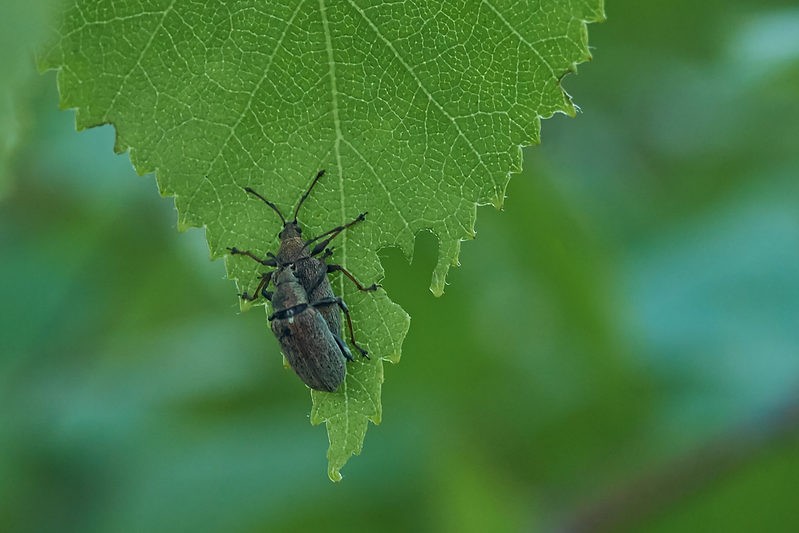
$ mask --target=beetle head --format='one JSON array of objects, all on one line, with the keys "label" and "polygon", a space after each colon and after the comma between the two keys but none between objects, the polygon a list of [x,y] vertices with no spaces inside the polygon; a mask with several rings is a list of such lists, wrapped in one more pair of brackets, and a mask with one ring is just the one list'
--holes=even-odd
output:
[{"label": "beetle head", "polygon": [[286,222],[283,228],[278,236],[281,240],[285,240],[295,238],[301,238],[302,230],[296,220],[292,221]]}]

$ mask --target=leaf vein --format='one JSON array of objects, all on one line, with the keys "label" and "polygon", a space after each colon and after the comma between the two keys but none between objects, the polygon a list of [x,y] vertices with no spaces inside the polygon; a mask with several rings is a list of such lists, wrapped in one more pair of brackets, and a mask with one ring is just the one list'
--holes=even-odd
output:
[{"label": "leaf vein", "polygon": [[151,34],[147,42],[141,51],[135,62],[128,72],[123,78],[121,83],[119,89],[113,97],[106,111],[103,116],[104,121],[108,122],[108,117],[123,89],[128,80],[137,67],[140,67],[144,57],[149,50],[153,42],[158,31],[164,27],[164,23],[169,13],[173,10],[177,0],[173,0],[172,2],[166,10],[164,10],[163,15]]},{"label": "leaf vein", "polygon": [[228,136],[220,145],[219,151],[217,153],[209,164],[206,173],[210,172],[213,167],[228,145],[235,134],[237,129],[240,125],[251,108],[256,95],[267,78],[273,64],[275,57],[296,17],[306,0],[301,0],[297,5],[289,20],[286,22],[285,27],[269,57],[261,77],[251,92],[244,108],[236,121],[230,128],[230,132]]},{"label": "leaf vein", "polygon": [[464,140],[483,168],[487,172],[488,176],[495,188],[499,187],[494,175],[484,162],[480,153],[463,131],[455,118],[437,101],[433,95],[424,85],[416,73],[410,65],[399,53],[393,43],[386,38],[379,29],[360,7],[351,0],[347,0],[349,4],[353,7],[369,26],[380,40],[385,44],[407,72],[411,75],[417,85],[423,92],[431,103],[442,113],[455,128],[459,137]]}]

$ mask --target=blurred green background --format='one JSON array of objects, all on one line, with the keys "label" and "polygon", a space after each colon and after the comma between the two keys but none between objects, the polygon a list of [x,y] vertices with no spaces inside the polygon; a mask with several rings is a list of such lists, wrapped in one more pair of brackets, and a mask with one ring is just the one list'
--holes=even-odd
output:
[{"label": "blurred green background", "polygon": [[[308,425],[309,395],[298,379],[286,370],[260,308],[240,315],[234,285],[225,279],[222,261],[210,262],[202,230],[178,234],[172,200],[159,198],[152,176],[136,178],[126,156],[114,156],[111,127],[75,133],[73,112],[58,112],[54,76],[26,72],[24,41],[14,37],[3,48],[3,150],[17,147],[2,177],[0,212],[0,531],[118,532],[225,531],[799,531],[799,35],[799,10],[794,2],[645,2],[609,1],[607,23],[589,27],[595,60],[564,82],[584,112],[575,120],[558,117],[543,123],[543,146],[525,151],[525,173],[512,179],[504,212],[480,208],[477,240],[466,244],[443,299],[434,299],[427,288],[435,257],[435,237],[420,234],[412,266],[395,250],[384,251],[385,288],[413,317],[401,364],[386,368],[383,425],[369,429],[363,454],[344,468],[345,481],[335,486],[326,479],[325,429]],[[33,24],[36,12],[14,1],[2,9]],[[36,36],[31,27],[16,24],[17,37]],[[13,144],[6,133],[15,121],[22,126]]]}]

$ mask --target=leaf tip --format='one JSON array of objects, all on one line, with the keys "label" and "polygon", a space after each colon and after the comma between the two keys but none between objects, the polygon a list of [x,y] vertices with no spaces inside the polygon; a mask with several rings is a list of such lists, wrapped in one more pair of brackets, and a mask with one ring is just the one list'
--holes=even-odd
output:
[{"label": "leaf tip", "polygon": [[[465,239],[461,238],[446,242],[439,239],[439,254],[438,261],[433,272],[431,282],[430,289],[434,296],[439,297],[443,295],[446,284],[446,278],[450,268],[460,266],[459,259],[459,255],[461,243]],[[476,233],[472,227],[467,237],[472,239],[476,237]]]},{"label": "leaf tip", "polygon": [[[495,209],[502,211],[504,206],[504,203],[506,198],[504,193],[499,193],[491,199],[491,203]],[[472,231],[471,235],[469,237],[473,240],[476,236],[476,232]]]},{"label": "leaf tip", "polygon": [[328,468],[328,476],[330,480],[335,483],[340,482],[343,478],[340,472],[339,468],[331,464],[330,464]]},{"label": "leaf tip", "polygon": [[441,297],[444,293],[444,287],[446,284],[446,275],[448,268],[441,273],[436,269],[433,274],[430,287],[430,290],[435,297]]}]

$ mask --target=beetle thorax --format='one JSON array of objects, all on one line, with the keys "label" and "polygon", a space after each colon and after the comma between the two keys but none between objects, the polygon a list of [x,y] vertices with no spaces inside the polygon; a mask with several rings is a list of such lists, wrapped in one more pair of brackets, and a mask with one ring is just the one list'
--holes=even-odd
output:
[{"label": "beetle thorax", "polygon": [[275,288],[275,292],[272,301],[274,309],[278,312],[286,310],[299,305],[308,304],[307,294],[297,279],[291,267],[283,267],[278,270],[274,278]]},{"label": "beetle thorax", "polygon": [[310,255],[303,239],[299,237],[294,237],[288,239],[282,240],[280,246],[277,256],[277,261],[279,265],[287,265],[292,264],[300,259],[301,259]]}]

